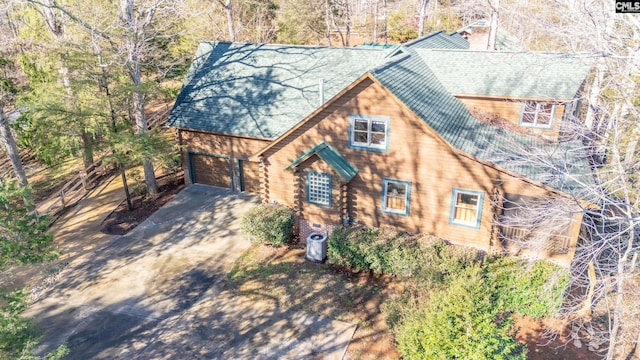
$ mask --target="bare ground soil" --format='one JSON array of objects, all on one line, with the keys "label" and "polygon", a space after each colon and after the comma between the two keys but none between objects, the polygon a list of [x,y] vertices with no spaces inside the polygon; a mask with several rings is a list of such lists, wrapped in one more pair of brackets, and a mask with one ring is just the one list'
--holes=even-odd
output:
[{"label": "bare ground soil", "polygon": [[129,210],[126,200],[121,203],[103,222],[100,229],[104,233],[114,235],[124,235],[134,228],[165,204],[175,197],[178,192],[184,188],[184,178],[179,174],[171,174],[157,179],[159,190],[158,196],[152,198],[144,195],[139,195],[132,197],[132,210]]},{"label": "bare ground soil", "polygon": [[299,247],[282,248],[254,245],[237,261],[231,273],[227,284],[240,295],[263,301],[273,302],[283,309],[299,310],[358,325],[357,329],[347,351],[345,359],[381,359],[398,358],[399,355],[380,309],[387,296],[400,289],[397,282],[390,278],[374,276],[369,273],[355,273],[342,269],[336,269],[327,264],[317,264],[305,260],[305,250]]},{"label": "bare ground soil", "polygon": [[519,342],[527,344],[528,350],[527,359],[534,360],[564,359],[571,360],[595,360],[603,358],[590,350],[584,342],[575,342],[569,335],[566,323],[555,322],[552,320],[538,320],[527,317],[516,317],[515,322],[515,326],[517,330],[516,338]]}]

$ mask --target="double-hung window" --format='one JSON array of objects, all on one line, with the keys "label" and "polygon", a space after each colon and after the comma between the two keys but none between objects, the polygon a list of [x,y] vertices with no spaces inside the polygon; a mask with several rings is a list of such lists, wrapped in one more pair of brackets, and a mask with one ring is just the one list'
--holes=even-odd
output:
[{"label": "double-hung window", "polygon": [[522,126],[540,128],[552,128],[552,122],[555,111],[555,104],[547,102],[527,101],[522,104],[520,123]]},{"label": "double-hung window", "polygon": [[411,186],[410,182],[392,179],[385,179],[383,181],[383,191],[382,208],[383,212],[398,215],[409,215],[409,207]]},{"label": "double-hung window", "polygon": [[459,189],[453,189],[451,209],[450,218],[450,222],[454,224],[462,225],[476,228],[480,227],[481,216],[484,193],[478,191]]},{"label": "double-hung window", "polygon": [[331,206],[331,175],[326,173],[313,172],[309,171],[307,174],[307,202],[314,204],[329,207]]},{"label": "double-hung window", "polygon": [[388,144],[388,138],[389,118],[380,116],[356,115],[351,115],[350,118],[350,135],[349,133],[350,146],[354,148],[360,148],[381,151],[386,151]]}]

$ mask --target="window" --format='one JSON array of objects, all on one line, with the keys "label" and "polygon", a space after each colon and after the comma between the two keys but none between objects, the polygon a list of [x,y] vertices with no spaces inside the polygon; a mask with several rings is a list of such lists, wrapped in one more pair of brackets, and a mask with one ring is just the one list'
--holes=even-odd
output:
[{"label": "window", "polygon": [[450,223],[468,226],[470,227],[479,228],[480,224],[484,193],[470,190],[454,189],[453,192],[450,219]]},{"label": "window", "polygon": [[350,118],[350,146],[354,148],[359,148],[382,151],[386,151],[388,144],[388,136],[389,118],[378,116],[352,115]]},{"label": "window", "polygon": [[544,102],[526,101],[522,105],[520,124],[527,127],[550,128],[552,127],[552,122],[555,110],[555,104]]},{"label": "window", "polygon": [[409,209],[411,182],[389,179],[383,179],[383,191],[382,208],[383,212],[400,215],[408,215]]},{"label": "window", "polygon": [[330,174],[314,172],[307,172],[307,202],[318,205],[330,207],[331,205],[331,176]]}]

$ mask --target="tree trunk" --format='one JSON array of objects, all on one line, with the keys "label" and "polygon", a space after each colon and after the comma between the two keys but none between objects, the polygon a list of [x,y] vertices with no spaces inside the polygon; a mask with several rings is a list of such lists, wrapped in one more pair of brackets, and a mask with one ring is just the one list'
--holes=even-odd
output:
[{"label": "tree trunk", "polygon": [[[134,116],[137,134],[142,134],[148,131],[146,117],[144,110],[144,95],[139,92],[134,92],[133,95]],[[155,176],[154,169],[150,156],[145,156],[143,160],[143,168],[146,187],[148,195],[155,196],[158,194],[158,188]]]},{"label": "tree trunk", "polygon": [[349,5],[349,1],[345,2],[345,13],[346,17],[345,26],[346,29],[345,34],[345,46],[348,47],[350,46],[351,23],[351,9]]},{"label": "tree trunk", "polygon": [[225,9],[227,18],[227,22],[229,34],[229,40],[233,42],[234,41],[236,41],[234,24],[233,13],[232,5],[231,0],[226,0],[226,2],[222,5]]},{"label": "tree trunk", "polygon": [[[109,87],[109,80],[105,66],[101,66],[102,74],[102,80],[100,83],[106,96],[108,100],[109,107],[111,120],[112,130],[114,134],[117,133],[116,116],[111,95]],[[125,169],[122,163],[118,162],[117,166],[118,166],[120,173],[126,200],[127,204],[127,209],[132,212],[133,209],[132,202],[126,176]],[[102,64],[101,58],[99,52],[97,55],[99,64]],[[111,152],[115,153],[112,147]]]},{"label": "tree trunk", "polygon": [[387,0],[383,0],[383,17],[384,21],[383,24],[384,44],[387,44],[388,42],[388,32],[387,5]]},{"label": "tree trunk", "polygon": [[[85,169],[89,167],[94,162],[93,153],[93,140],[91,134],[87,132],[84,128],[81,119],[79,125],[80,138],[82,142],[83,148],[83,162]],[[77,108],[76,104],[74,97],[74,92],[71,86],[71,82],[69,74],[69,70],[67,66],[63,65],[59,70],[61,77],[63,85],[67,94],[67,101],[71,103],[74,108]],[[53,34],[57,36],[62,37],[63,33]],[[64,59],[62,59],[62,60],[64,64]]]},{"label": "tree trunk", "polygon": [[373,19],[373,29],[372,40],[374,43],[377,42],[377,37],[378,37],[377,32],[377,28],[378,8],[378,0],[375,0],[373,4],[374,8]]},{"label": "tree trunk", "polygon": [[85,170],[92,165],[94,161],[93,152],[93,140],[91,134],[88,133],[81,128],[81,132],[80,136],[82,141],[83,147],[83,163]]},{"label": "tree trunk", "polygon": [[424,34],[424,24],[426,15],[426,11],[429,0],[422,0],[420,9],[419,22],[418,36],[419,38],[423,36]]},{"label": "tree trunk", "polygon": [[20,155],[14,138],[9,125],[7,116],[5,115],[4,110],[0,109],[0,134],[4,143],[7,153],[11,161],[15,176],[18,180],[21,187],[25,187],[28,186],[28,181],[20,159]]},{"label": "tree trunk", "polygon": [[328,46],[332,46],[331,34],[330,15],[329,15],[331,11],[330,6],[330,4],[328,0],[326,0],[325,3],[325,16],[326,34],[328,45]]},{"label": "tree trunk", "polygon": [[588,99],[587,110],[584,123],[587,130],[595,131],[597,127],[599,114],[600,102],[601,85],[604,79],[604,72],[606,71],[605,67],[604,58],[599,58],[595,67],[595,73],[593,81],[590,86]]},{"label": "tree trunk", "polygon": [[[610,321],[611,326],[608,341],[608,351],[606,357],[607,360],[613,360],[614,358],[618,336],[623,319],[624,314],[622,310],[623,308],[624,294],[626,290],[626,279],[635,269],[635,258],[632,262],[634,266],[630,267],[629,264],[633,255],[635,239],[635,231],[637,224],[631,219],[627,230],[628,236],[625,249],[617,262],[617,272],[615,276],[615,291],[616,293],[614,307],[610,314],[612,318]],[[612,164],[622,171],[625,167],[622,161],[622,156],[619,151],[619,149],[614,147],[612,153]],[[636,216],[628,207],[622,215],[629,220]],[[626,205],[631,203],[629,196],[625,196],[623,200]],[[619,112],[614,113],[619,115]]]},{"label": "tree trunk", "polygon": [[[122,20],[125,26],[131,33],[124,48],[127,49],[127,69],[134,88],[132,95],[132,113],[136,134],[142,134],[148,131],[148,126],[145,113],[145,96],[142,89],[142,79],[140,57],[140,51],[145,37],[144,30],[145,26],[149,26],[152,18],[152,13],[149,13],[146,19],[146,23],[139,24],[134,14],[133,0],[121,0],[120,5],[122,14]],[[155,196],[158,194],[158,189],[153,166],[150,156],[146,155],[143,159],[143,168],[146,187],[148,195]]]},{"label": "tree trunk", "polygon": [[60,18],[56,12],[53,7],[55,3],[51,0],[41,0],[44,5],[42,8],[42,14],[46,23],[50,30],[54,35],[56,37],[61,37],[64,33],[63,24],[60,20]]},{"label": "tree trunk", "polygon": [[498,21],[500,1],[499,0],[495,0],[495,2],[490,2],[491,9],[490,30],[487,46],[487,50],[496,50],[496,42],[498,26]]},{"label": "tree trunk", "polygon": [[[638,329],[638,334],[636,340],[634,351],[633,353],[634,359],[640,359],[640,329]],[[637,253],[636,254],[637,256]],[[637,260],[637,257],[636,258]]]}]

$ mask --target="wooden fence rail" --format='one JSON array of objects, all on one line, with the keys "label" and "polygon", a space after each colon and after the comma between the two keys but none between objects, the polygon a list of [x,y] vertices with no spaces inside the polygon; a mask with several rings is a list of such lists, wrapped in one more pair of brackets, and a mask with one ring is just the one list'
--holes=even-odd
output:
[{"label": "wooden fence rail", "polygon": [[[0,178],[8,178],[14,176],[13,167],[10,158],[5,154],[0,160]],[[20,159],[23,164],[35,156],[34,152],[30,149],[27,149],[20,152]]]},{"label": "wooden fence rail", "polygon": [[[114,169],[113,164],[105,164],[104,159],[109,153],[96,161],[65,184],[56,192],[42,202],[37,212],[42,215],[47,215],[51,217],[53,222],[61,214],[64,209],[78,203],[87,193],[98,185],[103,177]],[[166,121],[171,108],[169,103],[162,109],[148,119],[148,124],[149,128],[163,125]]]},{"label": "wooden fence rail", "polygon": [[85,196],[87,192],[96,187],[100,181],[112,168],[111,164],[105,164],[103,159],[99,159],[62,186],[63,187],[41,203],[41,208],[37,211],[42,215],[48,215],[54,218],[61,213],[64,209],[77,203]]}]

